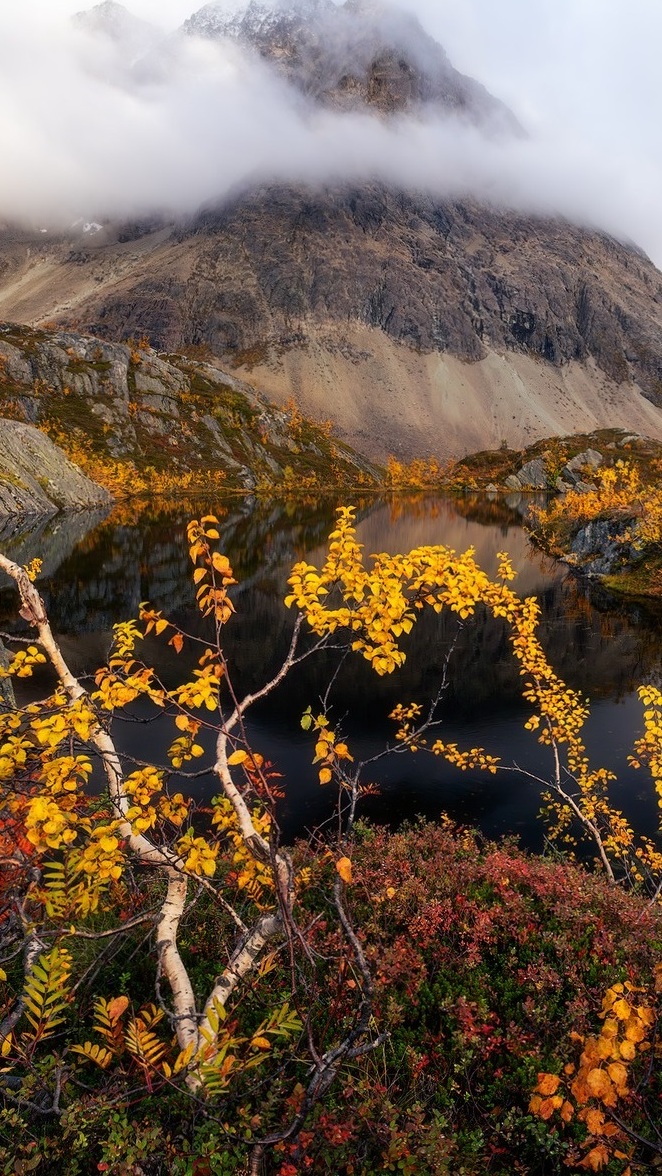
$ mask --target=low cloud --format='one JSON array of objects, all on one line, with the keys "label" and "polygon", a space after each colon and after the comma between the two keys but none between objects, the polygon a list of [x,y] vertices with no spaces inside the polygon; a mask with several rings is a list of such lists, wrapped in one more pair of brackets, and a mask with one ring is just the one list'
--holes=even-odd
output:
[{"label": "low cloud", "polygon": [[[650,29],[643,0],[631,0],[626,29],[617,37],[623,6],[607,0],[577,6],[576,0],[544,0],[536,17],[524,0],[509,0],[500,8],[485,0],[402,0],[444,44],[456,66],[470,72],[510,104],[529,132],[527,139],[490,139],[462,121],[436,118],[383,120],[366,114],[343,114],[310,106],[266,65],[228,41],[212,42],[174,34],[171,29],[134,26],[122,44],[72,25],[64,1],[60,12],[53,4],[0,13],[0,140],[0,217],[48,226],[161,211],[185,215],[250,183],[272,180],[316,183],[378,179],[447,196],[469,193],[497,204],[545,213],[557,213],[635,240],[662,265],[662,220],[658,210],[662,182],[662,148],[658,148],[660,99],[649,94]],[[176,25],[187,12],[176,0],[160,9]],[[152,17],[149,0],[133,5],[139,17]],[[590,23],[591,9],[602,14],[602,22]],[[577,41],[564,49],[563,30]]]}]

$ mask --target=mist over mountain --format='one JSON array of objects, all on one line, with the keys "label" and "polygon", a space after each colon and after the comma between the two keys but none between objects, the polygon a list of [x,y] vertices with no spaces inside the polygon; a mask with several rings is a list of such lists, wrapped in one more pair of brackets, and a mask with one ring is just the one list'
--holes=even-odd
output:
[{"label": "mist over mountain", "polygon": [[[186,215],[237,190],[263,181],[317,183],[378,181],[439,196],[469,195],[527,212],[559,214],[636,241],[662,256],[653,156],[646,157],[653,174],[643,184],[617,150],[596,152],[568,130],[542,124],[524,94],[512,110],[458,70],[412,12],[383,4],[303,0],[294,4],[252,5],[234,16],[224,4],[207,5],[182,20],[183,4],[167,0],[158,11],[180,21],[168,28],[139,19],[111,0],[74,19],[65,16],[67,0],[52,0],[37,20],[37,0],[0,11],[0,100],[9,117],[0,124],[3,176],[0,188],[0,218],[50,230],[83,221],[151,214]],[[438,8],[423,0],[403,0],[406,7],[418,9],[427,25],[447,23],[452,33],[461,23],[451,0]],[[574,91],[563,74],[557,78],[557,92]],[[545,70],[546,42],[539,46],[541,73]],[[289,57],[285,44],[288,34],[297,51]],[[483,0],[467,0],[466,14]],[[134,0],[143,12],[147,0]],[[502,24],[508,30],[506,3]],[[480,42],[478,21],[473,39]]]},{"label": "mist over mountain", "polygon": [[[584,160],[537,134],[516,111],[460,70],[412,12],[369,0],[290,0],[231,11],[221,3],[208,4],[168,31],[109,0],[62,25],[48,45],[39,26],[28,40],[43,55],[24,88],[25,110],[17,102],[22,24],[14,23],[15,56],[0,39],[0,55],[12,73],[16,132],[4,145],[10,162],[0,199],[0,317],[35,324],[51,320],[113,340],[144,335],[160,350],[202,346],[276,400],[294,398],[317,417],[333,417],[344,437],[372,456],[461,453],[506,441],[522,446],[541,436],[611,425],[662,437],[662,274],[626,236],[626,188],[608,184],[590,156]],[[64,86],[48,88],[56,69]]]}]

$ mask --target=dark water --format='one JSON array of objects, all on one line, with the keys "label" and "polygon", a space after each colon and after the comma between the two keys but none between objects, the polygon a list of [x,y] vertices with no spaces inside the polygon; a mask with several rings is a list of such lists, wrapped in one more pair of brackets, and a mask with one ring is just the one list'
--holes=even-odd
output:
[{"label": "dark water", "polygon": [[[237,614],[226,628],[226,650],[237,692],[257,688],[278,665],[287,649],[293,618],[283,604],[288,572],[297,558],[320,564],[336,503],[284,505],[234,499],[225,504],[202,502],[165,508],[155,504],[104,520],[78,515],[0,536],[1,549],[23,563],[38,554],[45,560],[40,585],[66,656],[77,673],[90,673],[106,658],[113,623],[136,615],[140,601],[148,601],[191,632],[203,632],[195,606],[185,534],[190,515],[213,512],[221,517],[222,549],[230,558],[239,584],[233,595]],[[359,503],[359,538],[367,551],[405,551],[417,545],[441,542],[458,550],[473,546],[484,569],[495,572],[497,551],[506,549],[519,573],[514,587],[539,598],[542,609],[542,636],[549,658],[567,682],[593,700],[586,741],[594,760],[618,773],[613,797],[640,829],[654,833],[658,815],[648,775],[628,769],[626,759],[641,724],[641,709],[633,691],[642,681],[660,681],[662,625],[654,614],[598,598],[530,545],[516,512],[484,500],[456,505],[445,499]],[[380,751],[394,730],[387,716],[397,701],[425,702],[436,689],[450,643],[455,642],[449,684],[442,703],[443,737],[468,747],[477,745],[542,775],[548,767],[546,753],[522,727],[529,713],[519,694],[520,682],[502,623],[483,615],[461,627],[452,616],[423,615],[406,642],[407,661],[400,672],[380,680],[358,656],[348,660],[339,674],[333,694],[334,713],[356,759],[366,759]],[[516,833],[522,843],[539,849],[543,839],[535,787],[515,775],[482,776],[462,773],[425,754],[392,756],[368,777],[379,783],[379,795],[364,802],[367,815],[394,823],[421,814],[436,816],[445,810],[455,819],[477,824],[488,834]],[[251,717],[253,745],[282,771],[286,788],[282,817],[287,836],[317,825],[329,815],[332,797],[318,784],[309,737],[301,731],[300,716],[309,704],[314,710],[334,668],[333,654],[326,653],[297,670]],[[172,726],[146,722],[139,712],[132,723],[116,723],[117,740],[130,755],[164,761],[164,743],[172,738]],[[179,658],[163,644],[147,641],[144,659],[153,659],[167,685],[173,686],[190,666],[186,652]],[[0,590],[0,622],[5,629],[22,627],[11,588]],[[211,784],[203,779],[196,787],[202,797]]]}]

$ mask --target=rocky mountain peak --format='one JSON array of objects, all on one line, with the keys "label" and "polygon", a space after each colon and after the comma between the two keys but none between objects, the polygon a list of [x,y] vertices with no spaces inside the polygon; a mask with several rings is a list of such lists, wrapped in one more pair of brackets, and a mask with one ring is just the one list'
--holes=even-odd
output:
[{"label": "rocky mountain peak", "polygon": [[105,0],[88,10],[81,11],[74,15],[73,20],[74,24],[85,31],[96,34],[102,33],[114,40],[124,40],[127,35],[149,27],[147,23],[137,18],[123,5],[113,0]]},{"label": "rocky mountain peak", "polygon": [[288,0],[268,5],[252,0],[246,7],[229,16],[218,4],[207,4],[184,23],[183,32],[212,39],[230,37],[262,57],[295,87],[318,104],[342,110],[373,110],[378,114],[411,113],[426,107],[447,115],[460,115],[487,129],[515,134],[522,133],[514,115],[478,83],[455,70],[442,47],[428,35],[414,16],[380,0],[349,0],[339,7],[330,0]]}]

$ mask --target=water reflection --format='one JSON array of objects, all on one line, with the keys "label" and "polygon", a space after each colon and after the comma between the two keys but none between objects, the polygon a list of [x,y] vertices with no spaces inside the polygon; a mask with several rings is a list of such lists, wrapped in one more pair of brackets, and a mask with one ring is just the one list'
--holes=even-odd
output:
[{"label": "water reflection", "polygon": [[[288,646],[293,616],[282,606],[288,572],[297,558],[320,563],[334,518],[334,501],[292,505],[234,499],[223,504],[204,502],[169,507],[154,505],[101,519],[76,516],[29,536],[4,537],[3,549],[24,563],[41,549],[47,556],[40,586],[65,651],[78,674],[92,671],[106,656],[113,622],[136,614],[140,601],[148,600],[192,632],[202,632],[195,606],[185,539],[186,522],[193,512],[221,515],[222,547],[232,561],[239,584],[235,592],[236,615],[228,627],[226,649],[239,691],[255,688],[276,667]],[[460,551],[472,546],[479,562],[490,573],[496,572],[497,552],[507,550],[519,574],[514,586],[541,601],[543,645],[560,675],[595,701],[589,731],[589,749],[619,775],[619,800],[639,826],[654,830],[657,815],[646,777],[627,768],[626,757],[640,722],[640,708],[632,692],[638,683],[660,676],[660,628],[654,616],[593,601],[588,590],[529,544],[517,510],[484,499],[456,503],[439,498],[358,502],[358,535],[366,554],[441,542]],[[348,660],[338,677],[333,698],[357,757],[373,755],[393,730],[387,716],[396,701],[424,701],[436,689],[449,647],[455,641],[452,671],[443,705],[444,735],[466,745],[479,745],[537,771],[545,768],[545,754],[522,728],[527,712],[503,623],[480,613],[474,622],[461,626],[453,616],[424,614],[406,642],[407,661],[398,675],[379,680],[361,659]],[[444,808],[457,818],[479,822],[487,832],[517,832],[527,844],[540,845],[542,830],[535,820],[539,798],[519,777],[471,778],[423,755],[394,757],[379,771],[380,796],[370,803],[373,815],[395,821],[421,813],[436,815]],[[252,720],[256,745],[287,775],[288,792],[284,818],[289,834],[319,822],[330,803],[310,764],[310,745],[298,722],[308,704],[315,706],[335,664],[330,652],[309,663],[262,706]],[[162,756],[165,733],[156,726],[121,725],[117,733],[128,752]],[[188,667],[188,657],[148,641],[145,657],[155,659],[166,683],[173,685]],[[21,625],[10,588],[0,591],[2,627]]]}]

